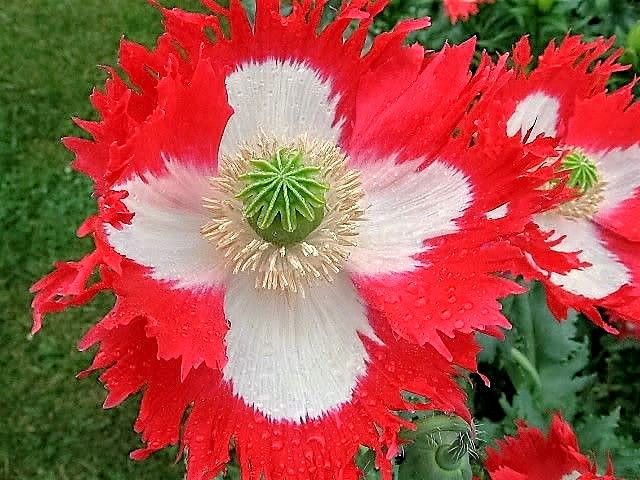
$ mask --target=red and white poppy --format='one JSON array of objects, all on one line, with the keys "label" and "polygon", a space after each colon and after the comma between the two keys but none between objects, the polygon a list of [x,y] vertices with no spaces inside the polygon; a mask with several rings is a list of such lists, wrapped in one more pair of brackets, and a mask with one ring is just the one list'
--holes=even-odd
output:
[{"label": "red and white poppy", "polygon": [[602,476],[597,475],[596,465],[591,462],[580,450],[576,436],[572,430],[570,425],[563,420],[560,415],[554,415],[547,435],[538,429],[527,426],[523,423],[519,424],[516,435],[497,441],[497,448],[488,448],[485,466],[492,480],[614,480],[612,465],[609,465],[608,472]]},{"label": "red and white poppy", "polygon": [[[81,341],[80,348],[101,345],[89,372],[99,370],[109,392],[104,407],[112,407],[142,389],[142,404],[135,426],[146,446],[131,455],[141,459],[169,444],[179,444],[188,457],[188,479],[210,479],[225,468],[231,447],[236,451],[244,479],[356,479],[359,474],[353,458],[362,444],[376,450],[378,467],[389,479],[400,427],[413,428],[396,410],[434,409],[470,417],[455,378],[459,367],[475,371],[475,330],[495,334],[508,325],[496,300],[522,289],[499,274],[521,254],[507,239],[523,230],[533,214],[564,199],[564,188],[544,189],[556,171],[540,163],[554,151],[547,140],[525,144],[507,135],[493,116],[476,107],[491,102],[491,91],[509,78],[504,58],[495,66],[485,56],[474,74],[468,69],[476,46],[472,41],[437,52],[403,44],[408,32],[429,25],[427,20],[405,21],[366,47],[367,28],[386,2],[346,2],[331,23],[323,24],[325,2],[296,2],[287,16],[275,0],[258,0],[253,22],[237,0],[225,8],[206,0],[211,15],[163,9],[166,29],[153,51],[125,40],[121,45],[120,65],[136,88],[129,87],[113,70],[104,91],[95,91],[91,98],[101,117],[99,122],[77,121],[94,139],[68,138],[64,144],[76,154],[75,168],[93,178],[99,210],[78,231],[93,236],[97,248],[80,261],[57,264],[55,271],[34,286],[34,331],[40,328],[42,315],[90,300],[98,291],[111,290],[116,296],[115,306]],[[409,402],[401,392],[417,393],[425,402]],[[359,25],[348,35],[345,30],[354,20]],[[509,212],[500,211],[509,199]]]},{"label": "red and white poppy", "polygon": [[[550,305],[558,317],[565,318],[569,306],[586,314],[596,322],[605,326],[596,307],[602,307],[628,320],[640,322],[640,225],[637,220],[640,215],[640,106],[633,103],[632,84],[612,93],[607,93],[606,86],[611,74],[625,68],[615,63],[619,52],[602,60],[602,56],[611,48],[613,42],[600,39],[586,43],[578,37],[568,37],[558,46],[550,45],[530,73],[520,73],[499,95],[507,113],[506,128],[510,136],[522,136],[525,142],[542,137],[549,137],[558,141],[564,156],[562,167],[569,176],[569,185],[575,188],[575,197],[559,207],[535,216],[536,226],[550,238],[552,252],[577,253],[582,267],[568,271],[558,272],[544,266],[545,255],[527,250],[528,263],[522,270],[543,281],[547,287]],[[523,72],[531,60],[527,40],[523,39],[514,50],[514,59]]]}]

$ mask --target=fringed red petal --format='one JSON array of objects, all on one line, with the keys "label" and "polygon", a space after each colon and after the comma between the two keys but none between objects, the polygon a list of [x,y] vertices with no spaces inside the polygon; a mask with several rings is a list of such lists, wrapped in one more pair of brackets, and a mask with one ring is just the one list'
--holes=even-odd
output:
[{"label": "fringed red petal", "polygon": [[[109,391],[104,407],[115,406],[134,393],[143,390],[141,409],[135,425],[146,446],[132,453],[133,458],[142,459],[165,446],[178,443],[188,456],[188,480],[209,479],[224,470],[229,458],[229,449],[234,447],[243,476],[247,480],[290,478],[295,479],[359,479],[361,474],[354,461],[361,444],[377,452],[377,465],[385,479],[391,479],[391,460],[398,452],[401,441],[397,436],[401,428],[414,428],[411,423],[398,416],[395,411],[429,409],[455,413],[470,421],[465,404],[465,395],[455,381],[455,365],[471,370],[476,370],[475,360],[478,349],[472,335],[459,335],[455,341],[447,340],[447,347],[452,353],[453,364],[446,361],[433,349],[395,339],[378,312],[371,311],[371,322],[384,345],[364,338],[370,359],[367,373],[360,381],[351,401],[334,409],[321,418],[299,424],[268,419],[233,394],[230,384],[223,380],[220,372],[202,365],[193,369],[182,380],[179,361],[158,359],[156,342],[147,336],[145,320],[139,318],[111,329],[99,329],[95,335],[101,346],[92,366],[84,375],[99,369],[106,369],[100,377]],[[409,402],[402,392],[410,392],[425,399],[425,403]]]},{"label": "fringed red petal", "polygon": [[223,368],[226,363],[224,340],[227,328],[223,310],[223,300],[224,292],[220,289],[199,290],[173,289],[170,284],[164,284],[150,278],[147,269],[129,261],[124,261],[121,274],[108,271],[103,272],[104,283],[116,294],[116,304],[100,323],[90,330],[80,342],[79,347],[83,350],[92,346],[101,337],[103,330],[110,330],[122,325],[127,325],[137,318],[144,318],[146,322],[145,330],[148,336],[156,339],[159,357],[165,359],[180,359],[182,378],[186,377],[190,369],[198,367],[203,362],[210,368]]},{"label": "fringed red petal", "polygon": [[517,434],[498,441],[496,449],[488,448],[485,466],[493,480],[560,480],[566,476],[577,472],[581,474],[580,479],[588,479],[615,480],[611,471],[604,476],[598,476],[596,472],[596,466],[591,463],[587,457],[580,452],[577,439],[570,426],[559,415],[555,415],[552,420],[548,435],[533,427],[529,427],[523,423],[519,423]]}]

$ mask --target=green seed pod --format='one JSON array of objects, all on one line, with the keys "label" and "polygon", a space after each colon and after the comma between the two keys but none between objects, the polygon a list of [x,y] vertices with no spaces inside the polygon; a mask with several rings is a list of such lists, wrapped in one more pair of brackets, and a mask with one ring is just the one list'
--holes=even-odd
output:
[{"label": "green seed pod", "polygon": [[320,167],[303,165],[303,153],[294,150],[280,149],[271,158],[256,159],[251,162],[253,170],[239,177],[247,186],[236,195],[245,204],[244,215],[248,222],[260,237],[269,242],[279,245],[290,245],[304,240],[321,222],[324,216],[325,200],[324,195],[329,186],[320,179]]},{"label": "green seed pod", "polygon": [[583,152],[579,150],[574,150],[566,156],[562,163],[563,168],[570,172],[568,186],[578,189],[584,192],[591,188],[598,183],[599,179],[597,166],[591,158]]},{"label": "green seed pod", "polygon": [[474,451],[472,427],[459,417],[442,414],[435,414],[417,421],[417,431],[408,433],[404,436],[412,441],[405,449],[405,458],[399,469],[399,480],[472,480],[470,457]]}]

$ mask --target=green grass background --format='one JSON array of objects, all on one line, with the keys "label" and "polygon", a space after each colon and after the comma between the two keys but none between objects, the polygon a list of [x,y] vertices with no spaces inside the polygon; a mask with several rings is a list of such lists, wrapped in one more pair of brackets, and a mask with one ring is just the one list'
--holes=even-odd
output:
[{"label": "green grass background", "polygon": [[[79,382],[73,376],[90,362],[92,352],[80,353],[75,348],[77,339],[106,311],[112,300],[105,294],[89,306],[47,319],[43,332],[33,338],[28,334],[31,326],[29,285],[51,269],[54,260],[79,258],[91,248],[89,240],[75,240],[75,229],[95,207],[89,181],[69,169],[71,155],[60,145],[60,137],[79,134],[69,117],[95,118],[87,98],[93,86],[104,82],[104,72],[94,66],[115,63],[119,38],[125,33],[129,38],[150,45],[161,31],[160,14],[141,0],[0,0],[0,429],[0,479],[38,480],[131,479],[181,479],[184,465],[174,463],[175,450],[162,451],[141,464],[128,460],[127,453],[140,445],[131,427],[137,411],[137,400],[129,400],[123,407],[103,412],[101,406],[105,393],[95,377]],[[398,16],[415,15],[414,8],[440,8],[433,2],[400,0],[383,20],[393,24]],[[421,39],[441,43],[450,26],[441,16],[434,23],[436,38]],[[453,37],[467,35],[466,29],[482,24],[480,18],[467,26],[456,25]],[[180,1],[180,5],[196,8],[196,1]]]},{"label": "green grass background", "polygon": [[60,144],[60,137],[79,133],[70,120],[71,116],[94,118],[88,99],[92,86],[103,83],[105,76],[96,64],[114,64],[121,34],[150,45],[161,30],[160,14],[142,0],[1,0],[0,5],[0,223],[1,229],[0,253],[0,479],[40,480],[51,479],[182,479],[183,465],[174,465],[172,452],[161,453],[142,463],[129,461],[127,453],[140,445],[132,429],[138,402],[129,400],[123,407],[103,412],[100,408],[106,392],[94,377],[84,381],[75,380],[73,376],[90,362],[92,354],[77,352],[75,343],[94,321],[106,311],[111,299],[106,295],[90,306],[47,318],[42,334],[30,337],[30,285],[49,270],[56,259],[76,259],[91,248],[90,241],[75,239],[75,229],[87,214],[95,210],[89,181],[68,168],[72,157]]}]

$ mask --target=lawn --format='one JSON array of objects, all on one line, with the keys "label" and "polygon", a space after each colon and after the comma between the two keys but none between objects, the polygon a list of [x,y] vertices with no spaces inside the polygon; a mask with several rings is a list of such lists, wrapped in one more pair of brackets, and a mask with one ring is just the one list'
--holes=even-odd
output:
[{"label": "lawn", "polygon": [[[176,450],[162,452],[139,464],[128,459],[127,453],[141,445],[131,426],[137,412],[137,399],[131,399],[122,407],[104,412],[100,409],[106,393],[95,376],[81,382],[73,376],[89,364],[93,352],[78,353],[75,341],[105,312],[113,300],[105,294],[89,306],[47,319],[42,333],[32,337],[29,333],[31,325],[29,285],[49,271],[56,259],[77,259],[91,248],[88,240],[73,240],[75,229],[94,208],[89,180],[70,170],[71,155],[60,144],[60,137],[81,134],[70,119],[74,116],[96,118],[87,99],[93,87],[104,82],[105,72],[95,65],[114,64],[121,35],[150,46],[161,30],[160,13],[141,0],[2,0],[0,11],[0,219],[2,230],[0,251],[0,479],[38,480],[129,479],[182,479],[184,466],[175,462]],[[481,45],[491,48],[510,44],[517,36],[501,38],[499,46],[486,32],[499,30],[490,13],[483,14],[466,26],[458,24],[450,35],[455,41],[475,31],[480,34]],[[439,6],[433,2],[398,2],[377,26],[383,29],[399,18],[436,10]],[[609,382],[629,401],[629,382],[637,383],[638,369],[630,362],[619,361]],[[634,19],[627,16],[619,21],[603,21],[600,27],[586,21],[569,24],[577,32],[612,34],[620,24],[624,34]],[[418,40],[440,45],[447,35],[448,21],[438,13],[433,32]],[[567,29],[563,23],[547,31],[540,27],[539,34],[546,39]],[[638,348],[628,347],[636,361],[640,361]],[[196,8],[196,2],[181,2],[181,6]],[[621,348],[615,358],[627,354]],[[527,28],[519,25],[520,34]]]},{"label": "lawn", "polygon": [[49,319],[42,335],[30,336],[29,285],[50,269],[55,259],[76,259],[91,247],[89,241],[73,241],[75,229],[88,213],[94,210],[89,181],[69,169],[71,155],[61,146],[60,137],[79,133],[70,120],[72,116],[93,117],[87,98],[93,86],[102,83],[106,74],[95,65],[114,64],[120,37],[126,32],[129,37],[150,44],[161,28],[159,13],[144,2],[125,0],[4,0],[0,9],[0,161],[0,223],[3,227],[0,263],[0,479],[80,479],[181,478],[183,465],[174,465],[171,453],[161,454],[141,464],[128,460],[127,453],[140,445],[131,427],[136,411],[136,400],[128,401],[124,408],[103,412],[100,408],[106,392],[94,378],[80,382],[73,376],[89,363],[92,353],[78,353],[75,342],[112,300],[105,296],[91,306]]}]

